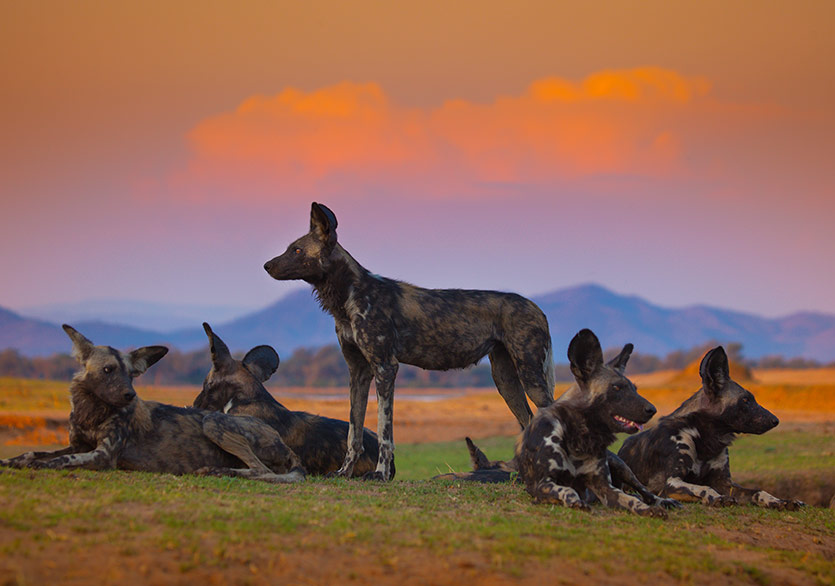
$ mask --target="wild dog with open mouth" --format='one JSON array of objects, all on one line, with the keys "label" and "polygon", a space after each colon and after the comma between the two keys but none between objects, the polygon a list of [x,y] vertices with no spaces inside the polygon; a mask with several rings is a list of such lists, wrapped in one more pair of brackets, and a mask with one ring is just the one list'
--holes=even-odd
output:
[{"label": "wild dog with open mouth", "polygon": [[539,409],[553,402],[554,377],[550,336],[546,316],[532,301],[515,294],[487,291],[451,289],[426,289],[372,274],[358,263],[337,241],[337,220],[330,208],[313,202],[309,233],[291,243],[285,252],[264,264],[265,270],[276,280],[301,279],[311,284],[323,308],[334,317],[337,336],[350,373],[350,414],[347,455],[337,474],[350,477],[363,449],[361,432],[364,422],[371,379],[375,379],[378,404],[378,437],[380,448],[376,470],[367,477],[389,481],[394,457],[393,426],[393,397],[395,377],[400,362],[432,370],[445,370],[468,367],[489,354],[494,383],[523,429],[532,416],[525,393]]},{"label": "wild dog with open mouth", "polygon": [[[560,503],[572,507],[585,509],[596,497],[608,506],[628,509],[642,515],[666,517],[664,509],[679,506],[675,501],[661,498],[646,489],[624,463],[606,448],[614,441],[616,432],[635,433],[655,412],[655,408],[636,392],[635,386],[623,374],[633,348],[632,344],[627,344],[615,358],[605,365],[599,342],[590,330],[584,329],[569,344],[568,355],[576,383],[550,406],[539,410],[518,440],[514,458],[508,462],[490,460],[470,439],[466,439],[473,467],[470,473],[441,475],[434,478],[451,478],[482,482],[502,482],[510,480],[516,472],[524,482],[528,491],[536,502]],[[625,485],[640,494],[640,500],[619,490]]]},{"label": "wild dog with open mouth", "polygon": [[[462,480],[486,483],[495,483],[510,482],[519,475],[519,468],[516,455],[510,461],[490,460],[484,453],[470,438],[465,438],[470,456],[472,471],[464,473],[448,473],[435,476],[433,479],[443,479]],[[612,485],[622,490],[626,487],[638,494],[641,500],[648,505],[657,505],[669,509],[681,506],[676,500],[660,497],[649,490],[640,482],[631,470],[616,454],[607,450],[606,457]],[[585,495],[588,502],[594,501],[596,497],[587,490]]]},{"label": "wild dog with open mouth", "polygon": [[277,483],[296,482],[304,478],[298,459],[286,446],[278,433],[266,424],[252,417],[239,417],[191,408],[181,408],[139,399],[133,387],[133,380],[165,355],[169,349],[162,346],[151,346],[124,353],[107,346],[96,346],[72,327],[63,325],[73,344],[73,354],[82,366],[71,382],[70,446],[54,452],[31,452],[0,462],[1,466],[62,469],[71,468],[116,469],[178,474],[193,473],[236,476]]},{"label": "wild dog with open mouth", "polygon": [[703,358],[700,365],[702,387],[671,414],[661,418],[653,428],[626,439],[618,454],[649,489],[681,501],[700,501],[705,505],[720,506],[741,503],[752,503],[763,507],[793,510],[803,505],[801,501],[779,499],[762,490],[741,487],[731,480],[728,447],[739,433],[761,434],[775,427],[779,422],[778,418],[757,403],[753,395],[730,378],[728,359],[724,349],[720,346],[709,351]]},{"label": "wild dog with open mouth", "polygon": [[[223,340],[213,332],[209,324],[204,322],[203,326],[209,339],[213,367],[207,375],[201,392],[192,405],[197,408],[223,412],[232,415],[246,415],[255,417],[265,422],[279,433],[287,446],[297,455],[308,474],[322,475],[335,472],[343,462],[347,449],[348,422],[319,416],[304,412],[291,411],[276,400],[266,389],[263,384],[278,368],[280,358],[272,347],[264,345],[255,347],[246,354],[242,361],[235,360]],[[363,453],[357,461],[353,472],[356,477],[374,470],[378,454],[378,443],[375,435],[369,429],[363,429]],[[392,476],[396,472],[392,464]]]},{"label": "wild dog with open mouth", "polygon": [[523,433],[515,451],[519,472],[528,492],[536,502],[555,503],[588,510],[589,506],[582,496],[588,488],[606,506],[626,509],[641,515],[666,517],[666,510],[659,504],[649,505],[613,486],[607,457],[608,447],[614,440],[617,432],[634,433],[655,414],[656,410],[652,404],[637,393],[634,384],[622,374],[633,346],[627,345],[609,365],[604,364],[601,346],[596,336],[587,328],[574,335],[567,352],[571,370],[577,384],[577,390],[568,394],[568,398],[539,410]]}]

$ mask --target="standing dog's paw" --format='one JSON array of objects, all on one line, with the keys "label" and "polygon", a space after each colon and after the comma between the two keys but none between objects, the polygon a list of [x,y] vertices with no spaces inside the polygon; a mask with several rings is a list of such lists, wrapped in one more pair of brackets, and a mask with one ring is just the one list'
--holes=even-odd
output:
[{"label": "standing dog's paw", "polygon": [[363,481],[364,480],[385,482],[389,479],[386,479],[382,472],[376,470],[368,472],[361,477]]}]

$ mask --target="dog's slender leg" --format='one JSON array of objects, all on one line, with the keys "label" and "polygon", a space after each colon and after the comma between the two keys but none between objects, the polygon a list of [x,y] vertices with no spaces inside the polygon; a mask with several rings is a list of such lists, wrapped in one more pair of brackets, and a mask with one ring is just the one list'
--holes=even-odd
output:
[{"label": "dog's slender leg", "polygon": [[[270,478],[274,482],[294,482],[304,477],[305,472],[297,455],[286,445],[278,432],[254,417],[244,416],[230,416],[216,411],[205,415],[202,424],[203,431],[207,437],[224,450],[236,456],[254,472],[239,473],[229,472],[223,475],[234,475],[252,478],[262,475],[264,479]],[[288,472],[287,474],[274,474]]]},{"label": "dog's slender leg", "polygon": [[100,470],[114,468],[119,454],[124,446],[128,431],[124,423],[115,417],[101,427],[104,435],[94,450],[81,453],[68,453],[49,459],[35,460],[28,465],[33,468],[63,469],[70,468],[85,468],[95,470]]},{"label": "dog's slender leg", "polygon": [[612,486],[609,475],[602,470],[597,473],[587,476],[587,484],[591,490],[601,501],[606,506],[628,510],[639,515],[666,518],[667,514],[664,508],[656,504],[646,504],[636,497],[628,494]]},{"label": "dog's slender leg", "polygon": [[34,461],[54,458],[65,455],[77,453],[77,448],[70,446],[62,449],[50,452],[28,452],[9,459],[0,460],[0,466],[5,467],[22,468],[29,467]]},{"label": "dog's slender leg", "polygon": [[489,354],[489,359],[491,363],[491,373],[499,393],[503,398],[523,430],[532,418],[532,413],[527,401],[524,390],[510,355],[503,345],[497,344]]},{"label": "dog's slender leg", "polygon": [[607,451],[607,460],[612,480],[612,485],[617,488],[622,490],[625,485],[639,494],[644,503],[648,505],[657,505],[669,509],[681,506],[679,502],[671,498],[663,498],[658,496],[646,488],[638,479],[629,467],[616,455],[612,451]]},{"label": "dog's slender leg", "polygon": [[532,332],[523,330],[524,338],[509,340],[506,346],[519,380],[524,391],[537,408],[548,407],[554,400],[554,369],[550,338],[546,329]]},{"label": "dog's slender leg", "polygon": [[785,500],[775,497],[764,490],[743,487],[731,480],[729,464],[727,457],[724,458],[725,466],[720,469],[713,469],[706,479],[707,484],[719,492],[733,498],[741,504],[750,503],[761,507],[782,510],[796,510],[806,505],[800,500]]},{"label": "dog's slender leg", "polygon": [[561,504],[567,507],[589,511],[590,507],[584,502],[575,489],[559,485],[547,478],[540,481],[530,493],[534,501],[538,503]]},{"label": "dog's slender leg", "polygon": [[378,405],[378,430],[379,452],[377,467],[375,471],[366,475],[366,478],[385,481],[390,480],[392,464],[394,460],[393,417],[394,386],[398,367],[397,361],[392,357],[389,362],[377,366],[375,380]]},{"label": "dog's slender leg", "polygon": [[340,339],[342,352],[348,366],[350,375],[350,414],[346,456],[342,465],[335,475],[350,478],[353,474],[354,465],[363,453],[363,432],[370,384],[373,377],[371,366],[356,346]]},{"label": "dog's slender leg", "polygon": [[706,505],[713,506],[725,506],[737,504],[733,497],[721,494],[713,488],[709,486],[698,485],[686,482],[681,478],[677,476],[668,477],[663,492],[663,496],[669,497],[681,501],[699,501]]},{"label": "dog's slender leg", "polygon": [[785,500],[776,497],[763,490],[743,487],[735,483],[731,483],[730,495],[742,502],[749,502],[760,507],[771,508],[781,510],[797,510],[806,505],[803,501],[795,500]]}]

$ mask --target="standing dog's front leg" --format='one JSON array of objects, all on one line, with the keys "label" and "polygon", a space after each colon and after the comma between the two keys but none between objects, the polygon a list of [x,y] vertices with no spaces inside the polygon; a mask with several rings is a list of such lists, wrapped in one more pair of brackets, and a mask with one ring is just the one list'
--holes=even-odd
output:
[{"label": "standing dog's front leg", "polygon": [[377,466],[375,471],[365,475],[364,478],[369,479],[387,481],[391,479],[394,458],[393,423],[393,403],[394,387],[398,366],[397,360],[391,357],[388,362],[376,366],[375,380],[378,405],[378,431],[379,453]]},{"label": "standing dog's front leg", "polygon": [[353,474],[354,465],[363,453],[363,436],[368,397],[372,375],[371,366],[357,347],[353,343],[340,340],[343,355],[349,368],[350,378],[350,414],[346,453],[342,466],[334,473],[337,476],[350,478]]}]

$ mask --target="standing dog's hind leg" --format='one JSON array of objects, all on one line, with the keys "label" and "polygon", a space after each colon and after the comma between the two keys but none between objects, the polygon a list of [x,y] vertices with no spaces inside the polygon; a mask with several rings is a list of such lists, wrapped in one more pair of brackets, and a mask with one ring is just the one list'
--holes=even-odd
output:
[{"label": "standing dog's hind leg", "polygon": [[540,409],[549,405],[554,402],[554,372],[553,357],[550,340],[547,330],[531,334],[521,339],[510,339],[507,344],[507,350],[515,367],[516,373],[524,391],[534,404]]},{"label": "standing dog's hind leg", "polygon": [[378,461],[376,470],[365,475],[363,478],[386,481],[391,479],[392,465],[394,461],[393,422],[393,405],[394,385],[398,368],[398,362],[392,358],[390,362],[378,365],[375,380],[378,405],[378,430],[379,452]]},{"label": "standing dog's hind leg", "polygon": [[524,389],[517,375],[517,371],[509,354],[503,345],[497,344],[489,354],[489,359],[491,363],[491,374],[499,393],[503,398],[523,430],[532,418],[532,413],[527,401]]}]

